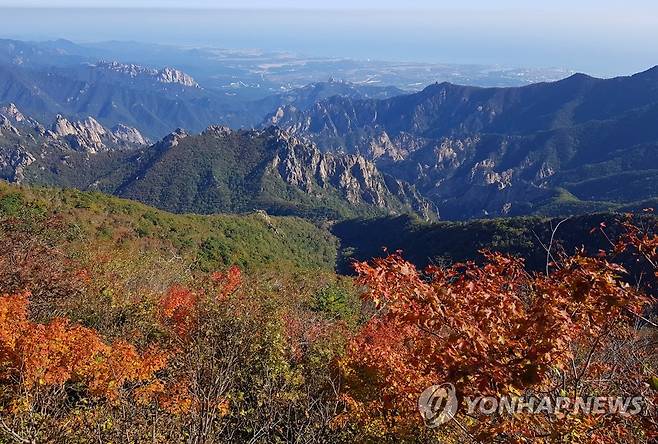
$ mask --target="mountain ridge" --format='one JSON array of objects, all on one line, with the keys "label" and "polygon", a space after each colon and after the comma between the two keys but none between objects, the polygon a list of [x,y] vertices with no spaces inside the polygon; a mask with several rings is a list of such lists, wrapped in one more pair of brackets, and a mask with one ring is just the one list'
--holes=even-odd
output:
[{"label": "mountain ridge", "polygon": [[593,195],[582,192],[580,183],[606,177],[606,169],[614,168],[618,174],[632,171],[628,158],[637,155],[637,179],[633,184],[632,200],[650,199],[657,194],[639,183],[644,180],[654,183],[655,174],[651,168],[658,139],[653,122],[658,96],[658,66],[635,75],[602,80],[580,73],[556,82],[530,85],[516,88],[485,88],[436,83],[417,93],[380,100],[334,97],[319,102],[304,112],[285,107],[272,121],[294,134],[312,140],[325,152],[358,153],[375,162],[386,173],[416,185],[418,191],[434,203],[442,215],[450,219],[531,214],[538,211],[566,188],[574,201],[583,200],[582,207],[606,208],[613,202],[620,202],[622,194],[612,192],[613,182],[606,182],[610,192]]},{"label": "mountain ridge", "polygon": [[[335,219],[352,216],[415,213],[428,220],[436,219],[435,209],[408,183],[381,173],[373,163],[358,155],[323,154],[313,144],[294,137],[275,127],[262,130],[235,130],[222,126],[211,126],[198,135],[179,129],[150,146],[137,130],[123,126],[109,131],[92,118],[72,122],[59,115],[51,128],[26,126],[24,133],[0,134],[0,165],[4,166],[2,177],[9,181],[96,190],[141,201],[166,210],[182,213],[237,213],[263,210],[276,214]],[[24,116],[14,105],[6,109]]]}]

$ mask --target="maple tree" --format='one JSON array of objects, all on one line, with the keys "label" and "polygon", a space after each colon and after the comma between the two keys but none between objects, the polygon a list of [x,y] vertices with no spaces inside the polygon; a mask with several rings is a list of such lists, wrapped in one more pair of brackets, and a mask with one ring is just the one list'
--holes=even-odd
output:
[{"label": "maple tree", "polygon": [[[73,323],[63,318],[56,318],[48,323],[35,323],[28,319],[29,292],[12,295],[7,294],[0,296],[0,384],[3,389],[0,399],[0,408],[14,416],[24,413],[29,414],[39,410],[38,404],[49,394],[67,386],[76,386],[78,391],[86,392],[88,397],[103,399],[110,403],[118,403],[124,396],[129,396],[132,388],[143,386],[156,382],[156,373],[167,364],[167,355],[154,348],[139,354],[135,347],[124,341],[116,341],[110,344],[105,342],[95,331]],[[19,434],[2,420],[2,427],[15,437]]]},{"label": "maple tree", "polygon": [[[637,328],[639,322],[647,326],[642,313],[653,300],[623,280],[627,270],[602,256],[593,258],[579,254],[562,257],[551,265],[549,274],[527,273],[521,259],[484,251],[485,262],[482,266],[471,262],[444,268],[430,267],[421,272],[397,253],[371,263],[356,263],[360,283],[367,287],[366,300],[373,304],[375,312],[353,341],[343,364],[349,386],[346,398],[351,418],[383,437],[417,433],[421,421],[417,411],[417,397],[426,387],[449,381],[456,386],[458,397],[518,395],[528,391],[576,396],[591,393],[626,394],[632,390],[652,401],[654,395],[645,382],[656,377],[655,358],[655,332]],[[556,421],[546,415],[529,415],[525,418],[482,415],[457,419],[453,436],[487,442],[495,437],[522,442],[527,439],[548,441],[561,436],[576,442],[616,442],[627,440],[635,433],[650,440],[656,430],[656,417],[622,418],[569,416]],[[627,221],[626,233],[616,245],[616,252],[631,248],[650,259],[656,255],[656,235],[648,235]]]}]

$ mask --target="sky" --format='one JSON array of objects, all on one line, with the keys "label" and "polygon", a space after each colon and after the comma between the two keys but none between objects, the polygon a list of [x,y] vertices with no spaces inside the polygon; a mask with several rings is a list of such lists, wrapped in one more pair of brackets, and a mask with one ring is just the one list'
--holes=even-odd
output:
[{"label": "sky", "polygon": [[[633,12],[642,13],[658,12],[658,6],[654,0],[630,0],[623,2],[607,0],[555,0],[543,2],[534,2],[527,0],[463,0],[459,1],[431,0],[336,0],[329,1],[309,0],[190,0],[183,1],[177,0],[19,0],[0,0],[0,6],[55,7],[131,7],[160,8],[164,7],[185,8],[193,7],[198,8],[228,8],[285,9],[289,8],[304,9],[436,9],[477,8],[492,9],[521,8],[535,10],[550,10],[561,11],[565,13],[572,9],[595,8],[601,10],[624,10],[631,15]],[[641,12],[639,8],[649,8]]]},{"label": "sky", "polygon": [[[658,1],[654,0],[569,0],[536,1],[528,0],[469,0],[453,1],[431,0],[334,0],[330,1],[310,0],[227,0],[221,1],[199,0],[0,0],[0,15],[3,19],[0,37],[35,39],[67,38],[76,41],[124,40],[243,49],[288,50],[308,55],[427,62],[495,64],[518,67],[561,67],[599,75],[628,74],[658,65]],[[131,8],[130,11],[98,8]],[[21,10],[17,6],[36,9]],[[215,11],[193,10],[211,8]]]},{"label": "sky", "polygon": [[[246,0],[242,1],[228,0],[219,1],[203,0],[190,0],[183,2],[172,0],[137,0],[133,1],[121,0],[89,0],[85,1],[77,0],[61,0],[55,5],[45,0],[27,0],[17,1],[3,0],[0,4],[17,6],[21,5],[46,7],[59,6],[78,6],[151,7],[190,7],[213,8],[250,8],[267,9],[286,8],[309,9],[325,9],[329,8],[342,9],[358,9],[415,8],[427,9],[436,7],[442,1],[420,0],[397,1],[385,0],[344,0],[322,1],[286,0],[271,1],[261,0]],[[475,4],[486,5],[485,1],[476,1]],[[446,5],[450,2],[442,2]]]}]

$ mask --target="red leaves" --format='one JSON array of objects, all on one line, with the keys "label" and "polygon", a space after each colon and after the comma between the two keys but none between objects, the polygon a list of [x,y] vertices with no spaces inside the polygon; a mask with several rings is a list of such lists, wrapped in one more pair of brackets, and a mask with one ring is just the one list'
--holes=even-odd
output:
[{"label": "red leaves", "polygon": [[236,266],[231,266],[228,271],[224,273],[220,272],[216,272],[212,274],[211,278],[220,288],[218,292],[219,299],[224,299],[237,290],[237,289],[242,283],[242,275],[240,269]]},{"label": "red leaves", "polygon": [[233,266],[226,272],[216,272],[211,275],[213,286],[212,291],[217,295],[211,299],[205,299],[203,291],[195,292],[181,285],[172,286],[159,302],[160,321],[180,339],[186,339],[197,324],[198,307],[199,303],[213,303],[224,300],[236,291],[242,283],[242,275],[239,267]]},{"label": "red leaves", "polygon": [[196,313],[197,295],[190,290],[182,286],[177,285],[170,288],[167,293],[160,301],[160,313],[163,323],[175,333],[179,338],[186,338],[194,327],[196,319]]},{"label": "red leaves", "polygon": [[[557,370],[570,366],[574,346],[584,337],[598,337],[609,326],[625,318],[626,309],[637,313],[647,302],[646,298],[620,280],[620,276],[626,273],[623,267],[607,262],[604,256],[589,258],[580,255],[563,259],[552,276],[526,273],[522,260],[484,251],[486,262],[482,267],[472,263],[458,264],[447,269],[429,268],[422,274],[397,254],[356,265],[360,283],[369,289],[365,296],[380,310],[362,329],[352,343],[346,365],[352,392],[364,406],[360,412],[381,412],[384,397],[393,401],[393,408],[402,414],[400,420],[417,421],[415,398],[427,386],[443,382],[455,383],[460,396],[499,395],[511,391],[545,388]],[[358,386],[371,386],[365,392]]]}]

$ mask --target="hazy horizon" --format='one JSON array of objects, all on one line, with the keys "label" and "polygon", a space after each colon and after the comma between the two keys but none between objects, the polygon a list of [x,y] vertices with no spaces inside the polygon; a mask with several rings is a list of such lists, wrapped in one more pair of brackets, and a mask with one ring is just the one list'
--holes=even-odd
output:
[{"label": "hazy horizon", "polygon": [[[493,7],[482,1],[465,1],[459,8],[441,7],[445,3],[417,0],[404,7],[396,6],[398,2],[342,1],[332,3],[333,8],[327,9],[328,4],[309,5],[296,1],[279,2],[264,10],[262,1],[224,2],[212,9],[199,9],[218,3],[199,0],[186,4],[186,8],[172,8],[173,2],[151,1],[111,2],[121,8],[107,6],[107,2],[58,2],[57,7],[43,8],[48,2],[34,1],[22,2],[22,7],[9,7],[14,2],[0,1],[0,9],[6,21],[0,36],[4,38],[43,40],[63,38],[82,43],[112,40],[192,46],[210,46],[234,49],[259,49],[267,51],[287,51],[313,56],[437,63],[478,64],[533,68],[561,67],[600,76],[624,75],[644,70],[658,64],[658,47],[646,43],[658,40],[658,6],[641,0],[634,9],[627,4],[625,15],[603,2],[584,2],[571,8],[572,14],[563,14],[568,2],[561,0],[549,6],[522,6],[519,1],[507,0]],[[290,9],[305,4],[307,9]],[[150,8],[155,3],[164,7]]]}]

